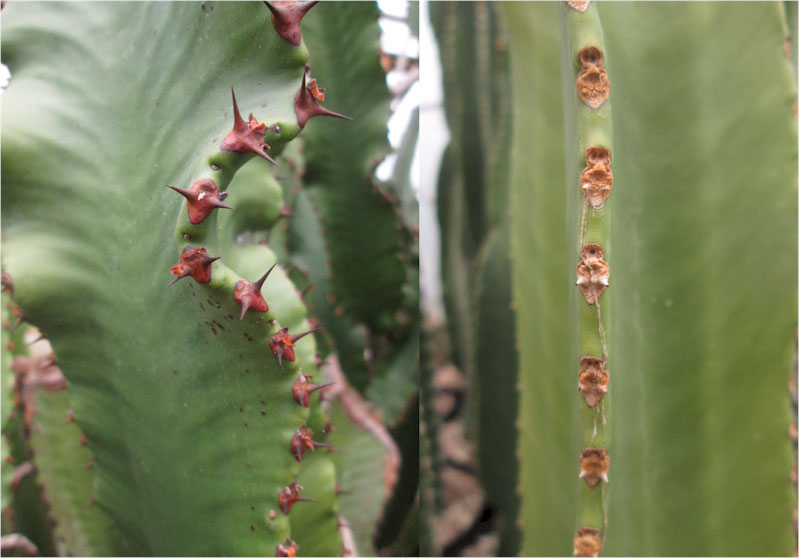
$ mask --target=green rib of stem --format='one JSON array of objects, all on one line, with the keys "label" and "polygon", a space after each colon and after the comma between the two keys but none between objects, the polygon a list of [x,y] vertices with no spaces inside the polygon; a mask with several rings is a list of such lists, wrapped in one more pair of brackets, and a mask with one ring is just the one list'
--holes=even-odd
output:
[{"label": "green rib of stem", "polygon": [[[571,223],[578,223],[575,241],[577,264],[580,260],[581,249],[584,244],[595,243],[603,247],[605,261],[610,263],[610,198],[598,209],[593,208],[583,196],[580,177],[585,165],[585,151],[591,147],[607,148],[612,154],[612,167],[613,162],[611,107],[608,99],[595,110],[578,98],[575,82],[580,68],[578,53],[586,47],[595,46],[605,55],[602,25],[596,6],[592,3],[584,13],[574,10],[564,3],[561,20],[562,40],[567,58],[562,63],[563,86],[566,98],[574,98],[574,113],[565,115],[566,131],[566,159],[569,194],[568,209]],[[610,289],[606,290],[595,305],[588,305],[576,287],[574,296],[578,306],[578,347],[575,353],[575,369],[569,373],[578,375],[580,357],[593,356],[602,358],[609,368],[606,334],[608,330],[608,300]],[[605,488],[602,482],[591,489],[581,479],[578,500],[577,527],[588,527],[600,530],[604,539],[606,524]],[[583,448],[608,448],[609,440],[607,429],[608,393],[593,409],[581,403],[581,417],[580,426]]]}]

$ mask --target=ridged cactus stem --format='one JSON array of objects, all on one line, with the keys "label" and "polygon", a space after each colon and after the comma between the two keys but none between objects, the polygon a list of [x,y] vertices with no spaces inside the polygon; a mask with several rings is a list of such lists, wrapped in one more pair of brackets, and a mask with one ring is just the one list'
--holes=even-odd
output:
[{"label": "ridged cactus stem", "polygon": [[604,46],[602,26],[596,6],[570,3],[565,5],[562,26],[569,61],[565,74],[571,78],[565,82],[565,88],[569,85],[576,104],[574,141],[575,153],[566,159],[570,190],[570,209],[580,210],[577,253],[578,319],[578,353],[575,360],[580,396],[587,406],[581,406],[581,424],[583,444],[579,459],[580,482],[577,531],[574,540],[574,555],[579,556],[596,556],[601,552],[607,526],[605,488],[608,481],[609,457],[606,424],[609,355],[607,337],[608,312],[601,312],[601,305],[608,310],[606,290],[609,284],[609,269],[610,209],[607,203],[613,180],[610,166],[612,149],[612,124],[609,97],[609,79],[604,67]]}]

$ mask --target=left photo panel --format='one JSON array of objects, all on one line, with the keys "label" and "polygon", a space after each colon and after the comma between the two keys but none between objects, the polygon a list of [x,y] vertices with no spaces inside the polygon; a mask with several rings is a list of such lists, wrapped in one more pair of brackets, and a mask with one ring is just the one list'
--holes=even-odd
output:
[{"label": "left photo panel", "polygon": [[414,2],[8,2],[0,11],[1,205],[2,330],[0,408],[2,419],[2,556],[414,556],[419,554],[419,434],[418,5]]}]

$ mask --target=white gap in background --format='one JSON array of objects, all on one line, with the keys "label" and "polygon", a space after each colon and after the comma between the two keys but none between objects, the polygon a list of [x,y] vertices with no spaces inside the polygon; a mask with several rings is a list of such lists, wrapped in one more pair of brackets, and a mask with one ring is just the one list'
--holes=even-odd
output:
[{"label": "white gap in background", "polygon": [[[379,9],[386,16],[379,19],[381,30],[381,48],[383,52],[395,56],[404,56],[415,59],[419,57],[420,42],[414,37],[407,23],[397,18],[406,19],[408,12],[408,2],[404,0],[378,0]],[[419,82],[413,84],[397,103],[392,106],[392,114],[388,122],[388,139],[393,150],[399,149],[411,118],[414,109],[419,106]],[[398,154],[394,152],[388,155],[376,169],[376,177],[383,182],[391,179]],[[387,86],[393,90],[402,86],[408,75],[402,72],[390,71],[387,75]],[[419,150],[417,146],[411,169],[411,183],[416,192],[419,187],[419,164],[417,154]]]},{"label": "white gap in background", "polygon": [[444,310],[441,285],[441,264],[440,233],[437,206],[437,185],[442,156],[450,138],[443,107],[442,73],[438,48],[429,18],[427,0],[421,0],[420,5],[420,38],[421,48],[426,54],[420,61],[420,80],[421,84],[420,103],[420,133],[421,147],[419,203],[420,213],[420,283],[423,312],[427,322],[439,325],[444,319]]}]

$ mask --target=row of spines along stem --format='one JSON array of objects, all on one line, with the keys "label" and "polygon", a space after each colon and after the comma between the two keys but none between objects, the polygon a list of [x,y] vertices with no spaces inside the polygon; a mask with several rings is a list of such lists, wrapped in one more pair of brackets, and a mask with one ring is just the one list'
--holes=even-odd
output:
[{"label": "row of spines along stem", "polygon": [[608,354],[606,335],[608,319],[602,296],[609,285],[610,268],[605,259],[608,253],[610,213],[606,203],[613,185],[611,166],[611,110],[608,101],[610,82],[604,66],[603,35],[597,7],[587,2],[569,2],[565,14],[565,30],[572,66],[577,65],[576,91],[579,99],[577,110],[577,136],[580,155],[585,166],[580,174],[581,210],[578,247],[579,259],[576,284],[581,292],[578,314],[579,358],[578,389],[586,407],[582,412],[583,446],[579,460],[581,485],[578,503],[578,524],[573,543],[575,556],[596,557],[601,553],[607,526],[605,495],[610,459],[607,451],[608,439],[606,429],[606,395],[609,387]]},{"label": "row of spines along stem", "polygon": [[[235,209],[225,203],[227,187],[235,174],[250,158],[257,155],[276,165],[275,161],[267,154],[270,147],[264,140],[268,132],[281,142],[289,141],[299,133],[311,117],[318,116],[346,117],[322,107],[324,94],[310,74],[310,67],[306,64],[300,88],[295,97],[294,109],[297,117],[297,127],[287,125],[288,130],[281,130],[278,125],[266,126],[250,114],[246,122],[242,117],[232,90],[234,120],[233,129],[222,141],[218,149],[207,158],[202,175],[186,189],[167,185],[186,199],[180,211],[187,216],[179,218],[176,234],[180,250],[180,262],[170,270],[175,277],[170,285],[185,277],[191,277],[197,282],[218,290],[229,291],[233,285],[232,297],[242,310],[240,320],[249,312],[264,313],[271,335],[268,346],[281,365],[289,361],[289,370],[298,374],[292,388],[293,399],[301,406],[309,407],[309,397],[313,392],[325,388],[329,384],[312,384],[312,377],[301,372],[295,363],[294,344],[315,329],[290,336],[287,328],[280,328],[261,292],[261,288],[276,264],[269,268],[261,278],[253,282],[240,278],[215,257],[210,256],[203,246],[192,247],[215,230],[204,221],[217,209]],[[300,20],[317,1],[285,4],[264,2],[270,11],[273,26],[282,38],[296,47],[301,45]],[[293,435],[289,450],[299,463],[306,451],[329,446],[312,440],[313,432],[303,424]],[[294,481],[280,491],[276,502],[283,514],[289,515],[294,503],[312,500],[300,496],[303,487]],[[293,540],[288,539],[276,546],[276,556],[295,556],[299,547]],[[275,518],[272,510],[269,518]]]}]

